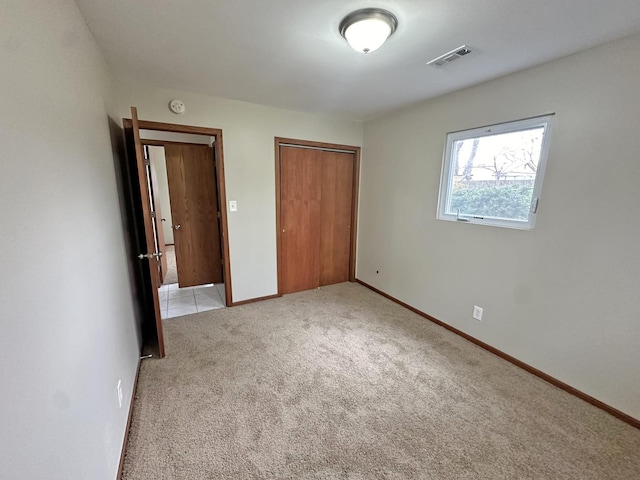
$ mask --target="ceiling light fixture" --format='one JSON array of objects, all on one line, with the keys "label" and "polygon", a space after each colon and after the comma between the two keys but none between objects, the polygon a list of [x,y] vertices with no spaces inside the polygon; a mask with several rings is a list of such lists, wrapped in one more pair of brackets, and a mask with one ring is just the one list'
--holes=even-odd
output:
[{"label": "ceiling light fixture", "polygon": [[352,12],[343,19],[339,26],[340,33],[347,41],[353,49],[366,54],[374,51],[381,47],[384,43],[396,30],[398,23],[397,18],[390,12],[386,10],[377,8],[367,8]]}]

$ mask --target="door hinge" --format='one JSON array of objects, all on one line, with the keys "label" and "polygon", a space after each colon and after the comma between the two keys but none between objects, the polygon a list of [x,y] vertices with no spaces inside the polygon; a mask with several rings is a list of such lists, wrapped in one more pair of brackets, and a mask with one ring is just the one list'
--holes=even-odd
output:
[{"label": "door hinge", "polygon": [[150,159],[146,158],[144,160],[144,165],[146,166],[150,166]]},{"label": "door hinge", "polygon": [[218,219],[222,218],[221,217],[221,213],[219,210],[217,213]]},{"label": "door hinge", "polygon": [[153,212],[152,210],[151,214],[151,218],[155,219],[156,217],[156,212]]}]

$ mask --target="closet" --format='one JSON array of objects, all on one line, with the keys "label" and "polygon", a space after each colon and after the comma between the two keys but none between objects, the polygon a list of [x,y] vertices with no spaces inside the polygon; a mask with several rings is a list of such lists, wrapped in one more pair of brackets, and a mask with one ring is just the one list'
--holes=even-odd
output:
[{"label": "closet", "polygon": [[356,151],[310,147],[295,145],[279,144],[279,206],[280,252],[279,289],[281,294],[286,294],[350,280],[352,267],[354,237],[351,232],[355,227],[355,220],[356,176],[357,166]]}]

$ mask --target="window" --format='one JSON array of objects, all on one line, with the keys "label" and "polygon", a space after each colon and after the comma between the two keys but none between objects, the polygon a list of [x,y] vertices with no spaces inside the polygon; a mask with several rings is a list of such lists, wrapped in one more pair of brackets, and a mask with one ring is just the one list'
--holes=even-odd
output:
[{"label": "window", "polygon": [[545,116],[447,134],[438,205],[438,219],[523,229],[533,229],[538,206],[549,142],[549,131],[552,115]]}]

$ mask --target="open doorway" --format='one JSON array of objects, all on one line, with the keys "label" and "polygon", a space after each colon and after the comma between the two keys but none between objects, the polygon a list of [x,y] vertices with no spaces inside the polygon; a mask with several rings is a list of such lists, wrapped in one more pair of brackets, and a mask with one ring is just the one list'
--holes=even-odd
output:
[{"label": "open doorway", "polygon": [[[217,193],[217,205],[221,206],[217,220],[221,242],[224,294],[222,299],[225,305],[232,306],[232,287],[230,267],[226,202],[222,130],[206,127],[192,126],[140,120],[135,107],[131,107],[131,118],[123,118],[123,124],[128,157],[127,168],[131,197],[131,209],[134,227],[132,233],[138,248],[137,263],[140,276],[141,298],[144,314],[142,325],[143,351],[156,351],[160,358],[165,356],[161,301],[160,295],[167,300],[170,295],[163,292],[170,289],[162,284],[162,263],[166,259],[162,251],[167,244],[158,237],[163,230],[157,226],[163,217],[156,214],[157,207],[153,197],[150,160],[145,157],[141,131],[145,131],[145,135],[163,135],[161,139],[147,137],[148,143],[161,142],[164,146],[167,142],[180,143],[189,142],[182,137],[166,139],[165,135],[184,134],[209,137],[206,144],[213,146],[214,155],[213,160]],[[180,268],[180,258],[176,255],[178,271]],[[186,288],[192,289],[201,285],[192,284]],[[176,224],[176,218],[172,218],[172,223]],[[203,284],[210,287],[215,285]]]},{"label": "open doorway", "polygon": [[226,307],[223,242],[221,221],[224,204],[220,201],[215,142],[217,136],[165,132],[141,129],[140,134],[146,160],[150,171],[150,183],[149,190],[157,251],[162,252],[162,261],[158,263],[158,276],[160,312],[162,319],[170,318]]}]

